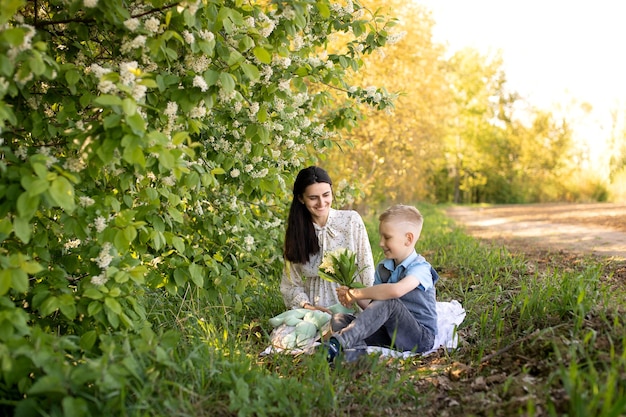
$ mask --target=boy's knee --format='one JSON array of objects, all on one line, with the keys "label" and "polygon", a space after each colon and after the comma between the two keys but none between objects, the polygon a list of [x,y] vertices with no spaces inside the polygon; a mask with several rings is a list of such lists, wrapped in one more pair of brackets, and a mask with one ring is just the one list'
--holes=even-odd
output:
[{"label": "boy's knee", "polygon": [[348,326],[355,318],[355,316],[351,314],[337,313],[338,314],[333,314],[330,320],[331,329],[333,333],[339,332],[344,328]]}]

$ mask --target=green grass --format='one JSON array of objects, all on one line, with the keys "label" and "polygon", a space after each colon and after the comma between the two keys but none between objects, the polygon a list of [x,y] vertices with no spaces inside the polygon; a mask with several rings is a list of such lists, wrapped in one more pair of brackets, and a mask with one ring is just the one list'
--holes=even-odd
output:
[{"label": "green grass", "polygon": [[[624,291],[615,285],[609,292],[604,282],[611,266],[600,260],[589,260],[572,267],[557,263],[541,268],[531,260],[512,255],[503,248],[483,245],[466,235],[435,206],[420,206],[426,221],[418,249],[442,275],[437,287],[439,301],[459,300],[468,313],[459,330],[461,341],[458,350],[405,360],[379,360],[372,356],[357,365],[339,365],[330,370],[322,354],[293,357],[285,355],[258,356],[268,343],[269,319],[283,310],[277,277],[264,277],[265,284],[251,289],[250,303],[244,313],[236,313],[220,307],[203,305],[190,293],[182,301],[155,294],[148,299],[153,327],[172,337],[172,350],[154,353],[156,360],[143,363],[138,355],[136,368],[141,370],[136,382],[119,389],[124,406],[121,415],[134,416],[380,416],[439,415],[445,409],[449,415],[481,415],[620,416],[626,413],[626,341],[623,314]],[[376,261],[381,258],[375,212],[366,221]]]}]

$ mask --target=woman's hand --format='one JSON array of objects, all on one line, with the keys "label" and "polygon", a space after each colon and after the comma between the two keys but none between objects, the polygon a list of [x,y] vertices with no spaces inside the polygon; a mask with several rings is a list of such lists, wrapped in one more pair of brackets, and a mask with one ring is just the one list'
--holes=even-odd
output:
[{"label": "woman's hand", "polygon": [[327,313],[332,315],[332,312],[328,309],[324,307],[320,306],[316,306],[309,303],[305,303],[307,304],[304,304],[303,308],[310,310],[319,310]]}]

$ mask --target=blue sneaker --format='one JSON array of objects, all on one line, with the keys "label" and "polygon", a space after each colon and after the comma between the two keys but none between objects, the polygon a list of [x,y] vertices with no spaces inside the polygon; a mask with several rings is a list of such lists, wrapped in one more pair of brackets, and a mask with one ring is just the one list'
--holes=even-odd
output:
[{"label": "blue sneaker", "polygon": [[330,339],[326,342],[324,342],[323,346],[326,350],[326,356],[328,363],[332,364],[339,355],[341,351],[341,346],[338,340],[334,337],[330,337]]}]

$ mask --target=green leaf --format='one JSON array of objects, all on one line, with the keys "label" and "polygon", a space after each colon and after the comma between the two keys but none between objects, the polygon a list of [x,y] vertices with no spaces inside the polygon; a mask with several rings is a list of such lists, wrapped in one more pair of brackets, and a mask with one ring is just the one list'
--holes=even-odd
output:
[{"label": "green leaf", "polygon": [[235,89],[235,82],[234,78],[230,73],[222,72],[219,77],[222,87],[225,91],[225,92],[230,93],[234,91]]},{"label": "green leaf", "polygon": [[130,241],[127,237],[126,234],[123,229],[121,230],[117,230],[114,239],[114,243],[119,252],[124,252],[128,250],[130,246]]},{"label": "green leaf", "polygon": [[185,245],[183,239],[177,236],[176,236],[172,238],[172,244],[177,251],[181,254],[183,254],[185,250]]},{"label": "green leaf", "polygon": [[124,149],[123,156],[124,160],[131,164],[135,164],[141,167],[145,167],[146,163],[145,156],[142,149],[138,146],[129,146]]},{"label": "green leaf", "polygon": [[320,16],[326,19],[330,17],[330,8],[329,8],[327,3],[325,2],[317,2],[316,5],[318,9]]},{"label": "green leaf", "polygon": [[66,394],[65,385],[61,379],[54,375],[45,375],[36,379],[34,383],[27,392],[28,395],[61,394]]},{"label": "green leaf", "polygon": [[50,187],[48,191],[50,196],[55,203],[63,209],[71,213],[75,210],[74,188],[67,178],[59,176],[53,180]]},{"label": "green leaf", "polygon": [[146,129],[145,125],[145,121],[141,116],[139,113],[135,112],[135,113],[131,115],[126,117],[126,121],[129,126],[130,126],[134,133],[139,134],[143,133]]},{"label": "green leaf", "polygon": [[205,273],[203,268],[200,266],[194,263],[193,263],[189,265],[189,270],[191,278],[192,281],[199,287],[203,287],[204,283],[204,277]]},{"label": "green leaf", "polygon": [[252,81],[257,81],[260,77],[260,73],[257,67],[251,64],[245,63],[241,63],[241,67],[244,73],[247,77],[249,79]]},{"label": "green leaf", "polygon": [[172,219],[173,220],[179,223],[184,223],[183,216],[181,212],[175,208],[170,206],[169,208],[168,206],[168,212]]},{"label": "green leaf", "polygon": [[258,46],[253,49],[253,53],[255,56],[261,63],[266,64],[270,64],[272,60],[271,54],[264,48],[260,46]]},{"label": "green leaf", "polygon": [[92,415],[90,411],[86,400],[79,397],[65,396],[62,401],[63,417],[87,417]]},{"label": "green leaf", "polygon": [[175,157],[174,156],[171,151],[167,150],[164,150],[159,153],[158,159],[160,164],[166,169],[169,170],[175,167],[176,161]]},{"label": "green leaf", "polygon": [[104,300],[105,306],[106,308],[117,315],[121,314],[122,312],[122,308],[120,303],[114,298],[110,297],[106,297]]},{"label": "green leaf", "polygon": [[73,69],[71,69],[65,73],[65,78],[68,85],[72,86],[76,84],[77,84],[80,79],[80,74],[77,70]]},{"label": "green leaf", "polygon": [[39,207],[40,199],[39,195],[30,196],[29,192],[24,192],[18,197],[17,204],[18,215],[22,218],[29,220],[33,217]]},{"label": "green leaf", "polygon": [[[23,44],[25,32],[24,28],[7,28],[2,32],[2,36],[10,45],[15,46],[19,46]],[[0,7],[0,12],[2,12],[1,19],[5,20],[4,14],[5,10],[4,1]]]},{"label": "green leaf", "polygon": [[89,298],[96,300],[102,299],[104,297],[103,296],[102,292],[95,288],[88,288],[88,289],[84,291],[83,296]]},{"label": "green leaf", "polygon": [[11,269],[2,269],[4,270],[0,270],[0,296],[4,295],[8,292],[11,287],[12,277],[12,273]]},{"label": "green leaf", "polygon": [[80,347],[84,350],[90,350],[94,345],[97,339],[97,334],[95,330],[89,330],[82,335],[79,343]]},{"label": "green leaf", "polygon": [[115,106],[122,106],[122,99],[116,96],[112,95],[102,95],[98,97],[94,100],[95,104],[106,107]]},{"label": "green leaf", "polygon": [[37,178],[33,180],[33,181],[29,183],[28,188],[24,187],[28,191],[29,195],[34,196],[38,195],[48,190],[49,186],[49,182],[45,179]]},{"label": "green leaf", "polygon": [[64,294],[59,297],[59,308],[61,312],[67,319],[72,320],[76,319],[77,312],[76,305],[74,300],[71,294]]},{"label": "green leaf", "polygon": [[102,311],[102,303],[98,301],[92,301],[88,306],[87,311],[89,316],[92,317],[96,316],[98,314]]},{"label": "green leaf", "polygon": [[15,217],[13,224],[13,229],[16,236],[25,244],[29,243],[31,236],[32,228],[28,220],[21,217]]},{"label": "green leaf", "polygon": [[4,219],[0,219],[0,242],[1,242],[7,238],[13,230],[13,226],[10,220],[6,218],[2,218]]},{"label": "green leaf", "polygon": [[123,231],[124,235],[128,242],[132,242],[137,236],[137,230],[135,227],[131,226],[127,226]]},{"label": "green leaf", "polygon": [[124,98],[122,106],[123,110],[126,115],[130,116],[135,114],[137,110],[137,105],[135,101],[128,98]]},{"label": "green leaf", "polygon": [[30,275],[32,275],[36,274],[40,272],[44,269],[42,265],[39,263],[35,261],[23,261],[20,266],[22,270],[26,273]]},{"label": "green leaf", "polygon": [[39,308],[40,313],[45,317],[51,314],[56,311],[59,307],[59,302],[56,296],[50,296],[42,302],[41,306]]},{"label": "green leaf", "polygon": [[[9,21],[16,13],[18,9],[22,7],[27,3],[23,0],[3,0],[0,4],[0,24],[3,25]],[[22,43],[20,41],[16,46]]]}]

